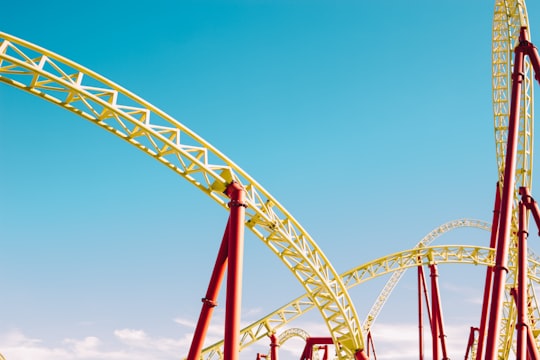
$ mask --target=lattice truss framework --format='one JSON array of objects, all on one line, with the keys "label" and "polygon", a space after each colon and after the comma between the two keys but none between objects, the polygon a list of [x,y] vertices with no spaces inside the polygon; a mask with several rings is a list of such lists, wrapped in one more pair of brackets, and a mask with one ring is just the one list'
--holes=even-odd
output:
[{"label": "lattice truss framework", "polygon": [[[461,245],[448,245],[417,248],[389,255],[361,265],[342,274],[345,283],[348,289],[387,274],[403,271],[409,268],[427,265],[434,263],[439,264],[457,263],[490,266],[494,264],[494,253],[493,249],[485,247]],[[316,307],[310,297],[304,294],[263,318],[241,330],[241,349],[246,347],[264,338],[286,324],[298,318]],[[203,360],[214,360],[223,359],[223,340],[204,349],[202,355]],[[536,273],[540,274],[540,263],[536,262],[532,268]]]},{"label": "lattice truss framework", "polygon": [[228,199],[223,192],[230,181],[238,181],[246,190],[246,225],[277,255],[303,286],[318,308],[334,341],[342,344],[338,357],[351,359],[356,351],[365,348],[357,313],[341,279],[323,253],[310,236],[290,214],[264,189],[239,167],[199,136],[169,115],[109,80],[69,60],[40,47],[5,33],[0,33],[0,81],[33,94],[62,107],[86,119],[128,142],[179,174],[222,206],[227,207]]},{"label": "lattice truss framework", "polygon": [[[492,33],[492,86],[495,139],[497,164],[500,184],[503,184],[510,103],[514,50],[517,44],[521,27],[527,27],[531,36],[525,2],[518,0],[497,0],[495,4]],[[517,218],[518,204],[520,197],[518,191],[520,187],[525,186],[532,190],[533,152],[533,87],[534,75],[530,61],[526,56],[524,64],[524,77],[521,98],[515,180],[510,246],[508,260],[508,273],[505,284],[505,294],[498,347],[498,357],[507,359],[513,347],[513,335],[515,331],[517,312],[514,301],[510,295],[510,290],[517,286],[517,237],[518,223]],[[535,332],[539,331],[537,320],[540,316],[537,299],[531,281],[528,285],[529,306],[529,314],[530,324]]]},{"label": "lattice truss framework", "polygon": [[[335,342],[343,344],[339,357],[351,357],[356,350],[364,348],[362,333],[356,311],[346,290],[347,286],[309,235],[282,205],[240,168],[196,134],[164,112],[114,83],[95,73],[54,53],[25,41],[0,32],[0,81],[43,98],[68,110],[96,124],[140,149],[183,177],[226,209],[229,200],[222,192],[231,181],[237,181],[245,187],[247,198],[246,225],[272,250],[303,285],[309,297],[317,306]],[[521,0],[497,0],[494,13],[492,50],[493,100],[497,162],[500,180],[502,180],[507,133],[513,50],[520,26],[529,26],[525,5]],[[532,168],[533,91],[531,64],[526,60],[519,130],[518,163],[516,174],[516,191],[521,185],[531,188]],[[515,306],[507,297],[504,306],[499,351],[499,358],[507,358],[512,345],[512,336],[515,326]],[[513,239],[509,260],[509,275],[506,283],[507,291],[515,285],[517,268],[515,239]],[[529,295],[533,304],[529,315],[534,327],[540,315],[532,285],[529,284]]]}]

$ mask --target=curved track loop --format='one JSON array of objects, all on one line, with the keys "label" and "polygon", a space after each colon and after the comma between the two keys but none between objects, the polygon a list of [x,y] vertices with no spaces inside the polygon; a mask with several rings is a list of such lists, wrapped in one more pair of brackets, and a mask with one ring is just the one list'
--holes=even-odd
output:
[{"label": "curved track loop", "polygon": [[159,109],[107,79],[67,59],[28,42],[0,32],[0,81],[43,98],[90,121],[126,141],[146,153],[183,177],[222,206],[227,207],[228,199],[223,192],[230,181],[237,181],[245,188],[248,207],[246,211],[246,225],[274,252],[301,283],[318,308],[335,342],[340,342],[343,346],[338,356],[352,358],[355,352],[365,347],[356,311],[341,279],[315,242],[293,217],[264,189],[239,167],[192,131]]},{"label": "curved track loop", "polygon": [[294,337],[299,337],[305,340],[309,337],[308,333],[302,329],[298,328],[292,328],[285,331],[281,334],[279,335],[278,340],[278,341],[280,345],[287,341],[288,340]]},{"label": "curved track loop", "polygon": [[[490,266],[494,261],[494,253],[493,249],[486,247],[458,245],[449,245],[417,248],[396,253],[361,265],[342,274],[343,280],[348,289],[367,281],[389,273],[397,272],[410,268],[435,263],[439,264],[454,263]],[[263,318],[241,330],[240,350],[272,334],[275,330],[315,308],[315,305],[306,293]],[[223,340],[204,349],[202,353],[202,359],[207,360],[223,359]],[[531,271],[537,279],[540,274],[540,262],[530,259],[529,264]]]},{"label": "curved track loop", "polygon": [[[494,11],[492,34],[492,87],[496,153],[499,180],[502,185],[505,165],[505,161],[511,89],[512,84],[511,77],[513,67],[514,51],[518,41],[521,27],[527,27],[531,36],[526,7],[524,0],[496,0]],[[516,287],[517,275],[517,205],[519,200],[518,189],[523,185],[532,190],[533,147],[533,87],[534,75],[530,60],[526,57],[524,65],[524,77],[521,97],[522,101],[519,119],[518,150],[516,162],[514,197],[514,207],[512,217],[511,239],[507,266],[509,270],[506,282],[505,298],[503,302],[503,309],[498,348],[498,358],[508,358],[513,342],[512,338],[515,331],[516,311],[514,302],[510,295],[510,289]],[[540,315],[533,286],[529,282],[528,291],[532,305],[529,309],[530,324],[537,330],[538,322]]]},{"label": "curved track loop", "polygon": [[[492,89],[496,155],[499,180],[502,184],[504,173],[509,113],[510,108],[511,76],[513,67],[514,49],[517,45],[519,37],[520,28],[525,27],[529,28],[528,19],[525,3],[521,0],[496,0],[494,12],[492,34]],[[525,75],[522,98],[523,102],[520,117],[518,156],[516,170],[516,201],[518,195],[517,191],[521,185],[531,188],[532,184],[533,126],[533,80],[532,67],[528,58],[525,60]]]},{"label": "curved track loop", "polygon": [[230,181],[237,181],[245,188],[248,207],[246,211],[246,224],[282,261],[301,283],[320,311],[334,341],[343,344],[338,356],[352,358],[355,352],[364,348],[364,344],[357,313],[341,279],[325,256],[311,237],[291,215],[264,189],[239,167],[195,133],[162,111],[118,85],[80,65],[40,47],[0,31],[0,81],[45,99],[90,121],[135,146],[180,175],[224,207],[227,207],[228,199],[223,192]]},{"label": "curved track loop", "polygon": [[[437,238],[447,232],[456,228],[467,227],[476,228],[489,231],[491,230],[491,225],[485,222],[479,220],[463,219],[458,219],[460,220],[451,221],[444,224],[433,230],[418,242],[414,248],[418,248],[428,246]],[[368,333],[385,303],[393,290],[405,272],[406,268],[398,271],[395,271],[387,282],[367,315],[362,327],[364,334]]]},{"label": "curved track loop", "polygon": [[[281,333],[278,337],[278,344],[281,346],[286,342],[292,338],[294,337],[298,337],[304,340],[307,340],[310,336],[305,330],[298,328],[290,328]],[[313,354],[313,359],[311,360],[318,360],[318,356],[316,351]],[[272,359],[270,355],[271,354],[267,354],[267,359]]]}]

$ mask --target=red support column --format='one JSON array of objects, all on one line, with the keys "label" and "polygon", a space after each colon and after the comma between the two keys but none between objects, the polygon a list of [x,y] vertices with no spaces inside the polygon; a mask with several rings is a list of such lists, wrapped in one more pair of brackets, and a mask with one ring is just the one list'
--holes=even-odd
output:
[{"label": "red support column", "polygon": [[[521,45],[516,47],[513,73],[512,78],[512,89],[505,162],[505,166],[501,202],[501,214],[496,253],[491,300],[487,333],[486,350],[486,355],[485,360],[496,360],[498,351],[498,340],[505,286],[505,279],[508,271],[507,266],[511,225],[513,197],[515,183],[516,155],[517,151],[519,119],[520,99],[521,90],[524,76],[523,71],[524,55],[524,51]],[[523,36],[523,30],[522,32],[521,41]]]},{"label": "red support column", "polygon": [[469,354],[471,354],[474,346],[475,338],[475,333],[478,332],[479,329],[475,327],[470,327],[470,332],[467,347],[466,352],[464,358],[464,360],[468,360]]},{"label": "red support column", "polygon": [[438,310],[437,291],[437,284],[436,280],[438,275],[436,269],[433,265],[430,265],[431,287],[431,294],[432,316],[431,320],[432,340],[432,360],[439,360],[439,354],[440,346],[439,339],[440,335],[439,331],[438,316],[439,308]]},{"label": "red support column", "polygon": [[197,325],[187,358],[187,360],[199,360],[206,335],[215,306],[217,306],[217,298],[227,265],[229,221],[228,222],[223,237],[214,267],[206,294],[206,296],[202,299],[203,304]]},{"label": "red support column", "polygon": [[328,345],[324,345],[320,347],[319,350],[324,350],[323,355],[323,356],[322,360],[328,360]]},{"label": "red support column", "polygon": [[373,359],[375,360],[377,359],[375,347],[371,331],[368,331],[367,338],[367,357],[369,358],[371,355],[370,349],[372,350],[373,354]]},{"label": "red support column", "polygon": [[528,359],[533,360],[538,360],[540,359],[540,355],[538,351],[534,335],[530,326],[527,329],[527,341],[528,355]]},{"label": "red support column", "polygon": [[519,205],[519,219],[518,242],[518,277],[517,281],[518,285],[516,294],[517,312],[517,320],[516,324],[517,338],[517,355],[516,360],[527,360],[527,319],[526,315],[527,311],[527,258],[526,239],[528,235],[527,230],[526,217],[527,211],[524,203],[520,200]]},{"label": "red support column", "polygon": [[[421,287],[421,291],[419,288],[419,297],[423,295],[426,306],[426,310],[428,318],[428,323],[429,323],[432,336],[432,340],[437,338],[436,332],[438,332],[436,325],[434,322],[434,312],[433,307],[430,303],[429,296],[427,289],[427,286],[425,278],[424,270],[422,266],[418,266],[419,283]],[[423,344],[423,334],[422,332],[421,341]],[[436,343],[432,342],[433,346]],[[423,355],[423,348],[422,350],[422,357]],[[418,301],[421,302],[421,299]]]},{"label": "red support column", "polygon": [[278,347],[280,346],[279,343],[278,339],[275,334],[276,333],[272,333],[270,336],[271,341],[270,346],[270,350],[271,360],[278,360]]},{"label": "red support column", "polygon": [[423,336],[423,310],[422,291],[423,281],[422,283],[423,275],[423,270],[422,266],[418,266],[417,274],[418,292],[418,319],[419,341],[419,360],[423,360],[424,358],[423,349],[424,351]]},{"label": "red support column", "polygon": [[224,360],[237,360],[239,356],[240,332],[241,297],[242,287],[243,252],[244,246],[245,200],[245,193],[243,188],[238,183],[234,182],[227,187],[225,194],[232,200],[229,202],[230,214],[228,250],[228,260],[226,304],[224,346]]},{"label": "red support column", "polygon": [[[527,187],[521,187],[519,190],[521,197],[520,207],[519,248],[518,258],[519,258],[518,268],[519,272],[518,279],[518,290],[513,294],[518,308],[518,325],[520,322],[524,325],[518,329],[518,342],[522,348],[526,346],[527,359],[536,360],[540,359],[540,355],[537,348],[536,341],[527,317],[528,305],[527,293],[528,287],[527,267],[528,265],[527,245],[526,241],[528,236],[527,227],[527,216],[525,216],[525,209],[530,210],[532,214],[538,229],[540,229],[540,209],[537,202],[531,196]],[[521,350],[520,355],[523,356],[521,352],[525,352],[525,350]],[[523,337],[527,338],[524,341]]]},{"label": "red support column", "polygon": [[[484,288],[481,316],[480,325],[478,336],[478,342],[476,354],[476,359],[480,360],[483,358],[486,336],[488,313],[490,307],[493,273],[493,267],[489,266],[486,270],[486,278]],[[492,221],[490,241],[489,248],[496,248],[496,242],[497,238],[499,221],[501,200],[500,187],[499,181],[497,182]]]},{"label": "red support column", "polygon": [[436,264],[432,264],[430,265],[432,284],[432,306],[433,310],[432,317],[433,315],[435,329],[434,336],[434,346],[437,350],[437,358],[435,355],[435,351],[433,359],[438,359],[439,344],[442,351],[442,360],[448,360],[446,344],[446,336],[444,332],[444,325],[442,312],[442,308],[439,290],[438,281],[438,273]]},{"label": "red support column", "polygon": [[366,353],[364,349],[360,350],[355,353],[355,359],[358,360],[369,360],[369,356]]}]

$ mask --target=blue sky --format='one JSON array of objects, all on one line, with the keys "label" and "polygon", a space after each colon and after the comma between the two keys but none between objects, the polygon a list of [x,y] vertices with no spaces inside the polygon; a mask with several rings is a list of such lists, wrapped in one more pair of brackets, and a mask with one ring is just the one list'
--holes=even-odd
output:
[{"label": "blue sky", "polygon": [[[156,1],[149,3],[120,1],[62,2],[30,2],[24,10],[12,1],[2,5],[1,30],[56,52],[118,83],[176,118],[223,152],[277,198],[309,232],[339,273],[384,255],[411,248],[429,231],[448,221],[460,218],[491,220],[496,171],[491,103],[491,27],[493,3],[486,1],[264,1]],[[187,354],[190,334],[197,319],[228,214],[180,177],[129,145],[70,113],[4,84],[0,89],[0,265],[0,350],[9,360],[120,359],[177,359]],[[293,276],[253,235],[246,234],[243,322],[250,323],[304,292]],[[454,265],[441,268],[448,323],[456,356],[462,357],[469,327],[477,324],[482,269]],[[407,358],[393,331],[403,334],[402,325],[416,330],[414,276],[410,273],[400,284],[378,320],[377,354],[391,359],[396,348]],[[350,292],[363,319],[386,279]],[[478,230],[461,231],[440,239],[439,243],[487,244],[488,235]],[[315,337],[327,335],[316,313],[294,324],[309,329]],[[540,13],[537,1],[528,4],[533,43]],[[209,341],[219,339],[224,313],[218,309]],[[241,356],[251,360],[257,351],[266,351],[266,342]],[[402,344],[407,349],[415,348],[415,341]],[[282,347],[284,354],[300,349]]]}]

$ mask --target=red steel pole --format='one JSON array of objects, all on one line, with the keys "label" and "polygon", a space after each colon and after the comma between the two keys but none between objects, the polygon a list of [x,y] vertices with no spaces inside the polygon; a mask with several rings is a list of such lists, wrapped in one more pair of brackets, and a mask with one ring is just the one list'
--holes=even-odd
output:
[{"label": "red steel pole", "polygon": [[322,360],[328,360],[328,345],[324,345],[320,347],[319,350],[324,350],[323,355],[323,356]]},{"label": "red steel pole", "polygon": [[[488,312],[490,305],[493,274],[493,266],[489,266],[486,270],[486,278],[484,288],[481,316],[480,325],[478,332],[478,342],[476,354],[476,359],[479,360],[483,359],[485,341],[486,335]],[[500,189],[500,183],[497,181],[492,221],[490,241],[490,248],[496,248],[500,211],[501,198]]]},{"label": "red steel pole", "polygon": [[464,360],[468,360],[469,354],[472,354],[473,346],[474,348],[475,336],[475,331],[476,333],[479,329],[475,327],[470,327],[470,332],[468,341],[466,351],[464,358]]},{"label": "red steel pole", "polygon": [[355,354],[355,360],[369,360],[369,356],[366,353],[364,349],[360,350],[358,350]]},{"label": "red steel pole", "polygon": [[424,345],[423,342],[423,309],[422,302],[423,304],[422,297],[422,266],[418,266],[417,274],[418,292],[418,320],[419,326],[418,324],[419,334],[419,360],[423,360],[424,357],[423,352]]},{"label": "red steel pole", "polygon": [[[527,295],[528,283],[526,283],[527,279],[527,254],[519,252],[519,266],[520,276],[518,279],[518,285],[520,286],[519,293],[514,294],[516,303],[524,309],[521,315],[518,308],[518,322],[520,318],[526,326],[526,331],[527,359],[537,360],[540,359],[540,355],[537,348],[535,339],[532,328],[528,322],[525,311],[528,310],[528,301],[518,297]],[[532,214],[538,229],[540,229],[540,209],[537,202],[531,196],[527,187],[521,187],[519,191],[522,198],[520,204],[523,204],[524,208],[530,210]],[[521,218],[521,212],[520,215],[520,231],[524,230],[523,234],[520,233],[520,251],[522,246],[524,251],[527,251],[526,239],[528,236],[526,221],[527,217]],[[521,284],[523,283],[527,284],[526,289],[521,289]],[[523,230],[521,224],[524,224]],[[518,337],[518,343],[521,341]]]},{"label": "red steel pole", "polygon": [[[438,356],[439,344],[442,351],[442,360],[448,360],[446,342],[446,336],[444,332],[444,325],[442,312],[442,308],[439,290],[438,281],[438,273],[436,264],[429,264],[430,270],[432,289],[432,302],[434,325],[436,326],[435,333],[437,336],[435,340],[437,341],[437,354]],[[433,359],[438,359],[439,356],[435,357],[435,353]]]},{"label": "red steel pole", "polygon": [[217,305],[217,298],[227,265],[228,239],[229,227],[230,219],[229,219],[223,236],[209,284],[206,295],[202,300],[203,304],[199,318],[187,358],[187,360],[199,360],[206,335],[214,309]]},{"label": "red steel pole", "polygon": [[526,239],[528,235],[527,231],[526,216],[527,212],[526,207],[523,201],[519,201],[519,215],[518,246],[518,273],[516,298],[517,308],[517,320],[516,324],[517,340],[516,348],[517,348],[516,360],[527,360],[527,320],[526,316],[527,308],[527,258]]},{"label": "red steel pole", "polygon": [[279,343],[278,339],[275,334],[276,333],[272,333],[270,336],[271,343],[270,344],[270,350],[271,360],[278,360],[278,347],[280,346]]},{"label": "red steel pole", "polygon": [[508,271],[507,266],[511,225],[513,197],[515,182],[516,155],[517,151],[520,101],[520,95],[524,76],[523,72],[524,52],[521,46],[517,46],[515,52],[514,67],[512,77],[512,89],[505,164],[501,202],[501,213],[493,278],[492,297],[490,307],[486,346],[486,355],[485,360],[496,360],[498,351],[498,341],[499,329],[501,321],[502,305],[504,295],[506,275]]},{"label": "red steel pole", "polygon": [[225,323],[224,346],[224,360],[238,360],[239,355],[240,333],[241,296],[244,241],[245,203],[245,193],[243,188],[236,182],[232,182],[227,188],[225,193],[231,200],[229,203],[230,213],[230,217],[228,243],[228,262],[226,304]]},{"label": "red steel pole", "polygon": [[421,266],[420,269],[423,292],[424,294],[424,298],[426,305],[426,309],[430,326],[431,326],[433,317],[432,314],[432,309],[430,305],[429,296],[428,292],[427,291],[427,284],[425,278],[424,270]]},{"label": "red steel pole", "polygon": [[528,359],[533,360],[538,360],[540,359],[540,355],[538,350],[533,332],[530,326],[527,329],[528,336],[527,337],[528,358]]},{"label": "red steel pole", "polygon": [[437,287],[436,280],[437,275],[436,268],[432,265],[430,265],[431,287],[431,296],[432,316],[431,320],[432,340],[432,359],[434,360],[439,359],[439,352],[440,348],[439,337],[440,336],[438,322],[438,302],[436,298],[436,291]]},{"label": "red steel pole", "polygon": [[374,342],[373,339],[371,332],[369,331],[367,335],[367,346],[368,350],[367,352],[367,356],[370,357],[371,353],[370,354],[370,349],[372,350],[373,354],[373,359],[375,360],[377,359]]}]

